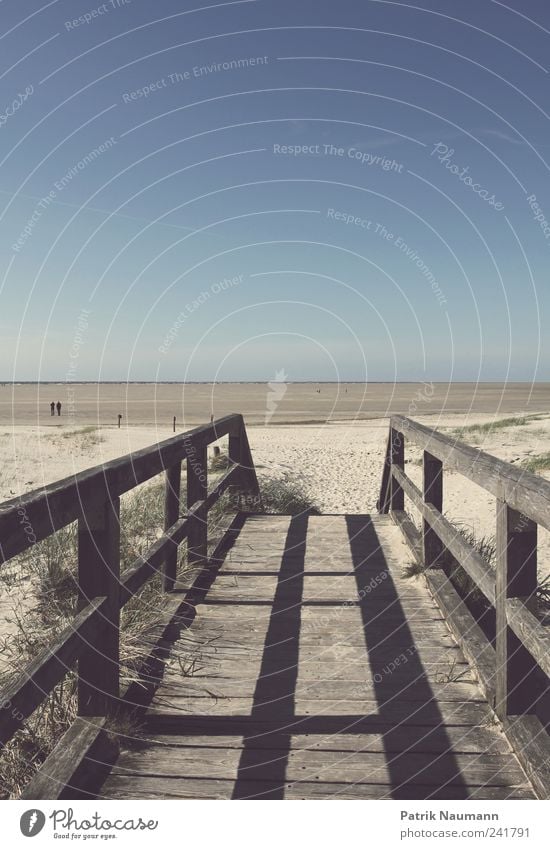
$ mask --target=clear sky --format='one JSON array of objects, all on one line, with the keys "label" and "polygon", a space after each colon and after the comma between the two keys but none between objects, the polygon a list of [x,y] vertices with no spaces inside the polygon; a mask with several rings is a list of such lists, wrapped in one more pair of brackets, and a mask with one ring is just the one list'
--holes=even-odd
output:
[{"label": "clear sky", "polygon": [[545,0],[418,0],[417,4],[384,0],[245,0],[223,3],[128,0],[1,0],[0,5],[0,319],[2,380],[270,380],[283,371],[289,380],[547,380],[549,355],[550,179],[550,4]]}]

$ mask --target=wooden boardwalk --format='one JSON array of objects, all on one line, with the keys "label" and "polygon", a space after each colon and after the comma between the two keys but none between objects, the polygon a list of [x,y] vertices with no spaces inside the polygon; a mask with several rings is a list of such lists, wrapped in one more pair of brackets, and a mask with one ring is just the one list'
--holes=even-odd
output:
[{"label": "wooden boardwalk", "polygon": [[424,581],[402,577],[411,558],[399,527],[387,516],[299,516],[241,515],[221,566],[202,569],[192,587],[175,587],[182,602],[179,617],[181,629],[172,658],[193,652],[197,672],[185,678],[177,662],[170,659],[145,718],[143,732],[121,752],[98,795],[110,799],[250,799],[454,799],[535,798],[534,792]]}]

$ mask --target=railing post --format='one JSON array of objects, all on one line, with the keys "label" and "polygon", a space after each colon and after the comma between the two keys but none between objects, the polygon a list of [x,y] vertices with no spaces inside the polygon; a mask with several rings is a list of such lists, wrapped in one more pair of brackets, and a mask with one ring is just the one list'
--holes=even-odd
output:
[{"label": "railing post", "polygon": [[[165,511],[165,518],[164,527],[166,531],[179,519],[180,509],[181,469],[181,461],[166,470]],[[167,553],[163,569],[163,592],[169,592],[173,590],[177,576],[178,545],[174,542]]]},{"label": "railing post", "polygon": [[509,507],[504,500],[497,499],[496,569],[496,712],[501,719],[513,715],[526,714],[535,712],[537,686],[534,678],[536,663],[507,624],[506,599],[513,597],[533,598],[537,588],[537,524]]},{"label": "railing post", "polygon": [[380,492],[377,504],[377,509],[379,513],[384,514],[388,512],[389,506],[391,475],[391,464],[392,460],[391,453],[391,440],[392,432],[391,426],[388,435],[384,459],[384,465]]},{"label": "railing post", "polygon": [[[443,465],[441,461],[425,450],[423,456],[423,492],[424,502],[430,504],[442,514],[443,508]],[[425,567],[429,568],[436,564],[442,553],[443,547],[440,539],[424,518],[423,523],[423,562]]]},{"label": "railing post", "polygon": [[[391,431],[391,461],[392,467],[396,466],[404,472],[404,438],[402,433],[392,428]],[[403,511],[405,506],[404,497],[404,491],[398,482],[391,476],[391,495],[390,502],[392,511]]]},{"label": "railing post", "polygon": [[237,493],[238,501],[237,508],[243,495],[247,499],[253,498],[254,507],[261,509],[261,497],[253,460],[243,419],[241,416],[238,425],[229,434],[229,443],[228,454],[231,461],[239,464],[240,468],[237,484],[230,489],[233,494]]},{"label": "railing post", "polygon": [[93,640],[93,644],[83,647],[78,663],[78,715],[83,716],[106,716],[116,705],[119,695],[120,662],[119,654],[120,600],[120,499],[107,496],[104,500],[86,508],[85,515],[78,520],[78,561],[79,609],[83,609],[94,597],[107,596],[107,601],[103,608],[104,618]]},{"label": "railing post", "polygon": [[[196,446],[191,444],[188,448],[187,455],[187,505],[188,511],[197,502],[205,499],[207,495],[207,446]],[[188,535],[188,563],[204,563],[207,559],[207,515],[203,511],[191,519]]]}]

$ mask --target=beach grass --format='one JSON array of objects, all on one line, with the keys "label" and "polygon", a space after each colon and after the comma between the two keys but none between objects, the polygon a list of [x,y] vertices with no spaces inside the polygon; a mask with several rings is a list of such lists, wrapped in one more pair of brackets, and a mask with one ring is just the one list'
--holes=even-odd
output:
[{"label": "beach grass", "polygon": [[496,431],[513,427],[523,427],[533,420],[531,417],[525,417],[510,417],[490,422],[465,426],[451,429],[450,433],[458,439],[466,439],[470,436],[476,436],[489,435]]},{"label": "beach grass", "polygon": [[521,467],[529,472],[536,473],[543,471],[550,470],[550,452],[546,452],[542,454],[531,456],[522,461]]}]

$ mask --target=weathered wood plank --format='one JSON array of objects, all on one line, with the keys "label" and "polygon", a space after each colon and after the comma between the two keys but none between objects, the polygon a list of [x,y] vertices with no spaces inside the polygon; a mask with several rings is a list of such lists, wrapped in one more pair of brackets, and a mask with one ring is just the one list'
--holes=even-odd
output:
[{"label": "weathered wood plank", "polygon": [[[399,680],[383,680],[377,683],[363,680],[354,680],[350,669],[347,679],[304,680],[299,678],[293,693],[296,699],[319,699],[370,700],[387,703],[393,699],[402,702],[425,702],[430,698],[441,701],[460,702],[484,702],[477,684],[451,680],[446,682],[442,673],[440,683],[431,683],[424,674],[404,668],[388,674],[387,678]],[[263,698],[276,700],[284,697],[281,690],[281,683],[288,673],[286,667],[278,675],[273,673],[263,677],[221,679],[213,677],[193,677],[186,681],[177,676],[165,678],[155,697],[156,703],[165,698],[173,706],[202,698],[243,698],[252,699],[257,686],[260,681]]]},{"label": "weathered wood plank", "polygon": [[96,504],[78,522],[78,603],[81,608],[85,607],[92,598],[105,595],[106,599],[101,608],[103,619],[89,643],[81,647],[78,659],[78,712],[80,716],[104,716],[115,708],[119,695],[120,659],[119,639],[120,617],[120,499],[116,497]]},{"label": "weathered wood plank", "polygon": [[168,747],[149,744],[145,762],[141,752],[124,751],[113,768],[113,775],[129,775],[167,778],[222,779],[226,780],[247,779],[249,773],[256,780],[270,781],[277,772],[277,762],[282,761],[285,766],[285,779],[291,781],[358,782],[397,786],[401,783],[433,784],[439,786],[448,783],[487,784],[495,786],[512,786],[524,783],[524,775],[517,762],[507,755],[496,754],[414,753],[393,752],[337,751],[256,749],[244,765],[240,750],[205,747]]},{"label": "weathered wood plank", "polygon": [[[295,714],[300,715],[309,715],[317,717],[352,716],[360,715],[369,718],[373,725],[387,723],[419,725],[436,725],[440,722],[458,725],[471,725],[491,722],[491,713],[485,702],[443,702],[438,704],[435,698],[432,703],[401,703],[397,700],[393,700],[383,705],[383,712],[377,700],[371,699],[301,699],[295,699]],[[199,698],[171,697],[158,705],[154,699],[146,715],[158,714],[175,717],[191,713],[199,713],[206,716],[248,716],[254,706],[263,705],[270,708],[274,714],[283,702],[288,699],[288,694],[282,694],[279,699],[267,698],[217,698],[203,699]]]},{"label": "weathered wood plank", "polygon": [[439,570],[429,570],[426,574],[427,585],[434,596],[446,618],[446,623],[457,640],[465,656],[478,676],[480,685],[489,704],[494,707],[496,696],[496,658],[494,649],[445,574]]},{"label": "weathered wood plank", "polygon": [[0,696],[0,741],[5,744],[14,733],[42,702],[47,694],[74,666],[79,655],[81,648],[93,640],[94,635],[101,627],[104,616],[103,609],[107,599],[103,596],[92,600],[63,632],[55,644],[43,650],[10,686],[3,690]]},{"label": "weathered wood plank", "polygon": [[[429,504],[439,513],[443,513],[443,463],[427,451],[423,451],[423,502]],[[423,552],[423,563],[426,568],[434,567],[438,562],[443,550],[442,541],[433,529],[428,521],[424,517],[422,530]]]},{"label": "weathered wood plank", "polygon": [[538,718],[533,715],[507,717],[503,722],[504,731],[518,757],[519,761],[532,783],[540,799],[550,800],[550,741],[548,733]]},{"label": "weathered wood plank", "polygon": [[[166,471],[165,494],[165,524],[164,522],[165,533],[178,521],[180,512],[181,465],[180,460]],[[167,592],[171,591],[174,586],[177,574],[178,546],[172,539],[168,544],[163,565],[163,590]]]},{"label": "weathered wood plank", "polygon": [[163,734],[158,731],[144,732],[137,741],[129,740],[128,749],[135,745],[138,749],[148,742],[169,750],[173,747],[205,747],[242,750],[249,741],[256,748],[277,748],[277,742],[283,750],[312,750],[344,752],[391,752],[447,753],[450,745],[455,753],[470,753],[509,754],[510,748],[504,735],[488,728],[444,726],[437,728],[408,726],[395,729],[387,728],[375,733],[354,733],[352,728],[349,733],[324,735],[316,733],[293,733],[289,735],[264,731],[255,732],[253,722],[246,728],[243,722],[240,735],[220,734]]},{"label": "weathered wood plank", "polygon": [[[466,798],[484,800],[511,799],[534,799],[533,791],[526,785],[503,787],[477,786],[459,787],[449,785],[442,788],[434,785],[410,785],[400,788],[359,782],[355,783],[301,782],[284,783],[251,781],[239,783],[241,799],[283,798],[287,800],[344,800],[399,799],[411,800],[436,799],[449,800]],[[156,799],[160,800],[183,799],[228,800],[233,798],[236,782],[216,779],[196,780],[172,778],[162,779],[137,776],[126,777],[117,776],[111,778],[104,786],[102,792],[108,799]]]},{"label": "weathered wood plank", "polygon": [[[301,651],[299,658],[289,652],[277,653],[277,658],[280,662],[278,669],[289,667],[296,668],[300,680],[366,680],[372,678],[372,666],[365,651],[355,651],[340,652],[337,661],[329,651],[321,653],[309,653],[305,660]],[[424,674],[430,675],[458,668],[460,675],[469,668],[461,651],[456,646],[451,648],[434,646],[429,649],[419,648],[415,651],[411,651],[409,646],[382,646],[376,652],[376,664],[388,663],[401,655],[415,658],[416,672],[421,668]],[[260,675],[263,657],[263,651],[255,652],[241,652],[232,658],[229,652],[211,653],[213,654],[200,653],[200,670],[194,674],[193,678],[218,675],[222,678],[235,679],[249,679]],[[165,674],[165,678],[177,677],[183,681],[177,665],[172,673],[169,667]],[[272,673],[268,670],[261,674],[267,678]]]},{"label": "weathered wood plank", "polygon": [[550,677],[550,629],[546,626],[542,625],[540,621],[531,611],[522,598],[507,598],[506,603],[506,613],[508,625],[532,656],[543,671]]},{"label": "weathered wood plank", "polygon": [[391,516],[400,529],[409,548],[415,560],[419,565],[423,566],[423,552],[421,535],[405,510],[391,511]]},{"label": "weathered wood plank", "polygon": [[[206,445],[196,446],[190,444],[187,459],[187,508],[190,512],[194,506],[203,503],[207,496],[207,452]],[[190,563],[205,563],[207,554],[207,514],[205,509],[193,510],[188,532],[188,559]]]},{"label": "weathered wood plank", "polygon": [[496,559],[497,563],[496,633],[496,712],[502,720],[505,716],[536,713],[536,703],[540,695],[540,687],[537,679],[535,662],[508,622],[507,603],[509,598],[520,597],[533,598],[537,588],[537,528],[536,524],[510,507],[505,501],[497,499]]},{"label": "weathered wood plank", "polygon": [[43,763],[39,771],[29,783],[19,798],[37,800],[41,799],[78,798],[103,770],[101,766],[106,766],[118,751],[118,747],[106,732],[106,719],[102,717],[88,717],[76,719]]},{"label": "weathered wood plank", "polygon": [[[391,444],[390,448],[391,454],[391,470],[399,469],[403,470],[405,459],[405,444],[402,434],[396,429],[392,428],[390,431]],[[390,509],[392,513],[399,511],[404,511],[404,492],[396,477],[392,474],[390,478]]]}]

